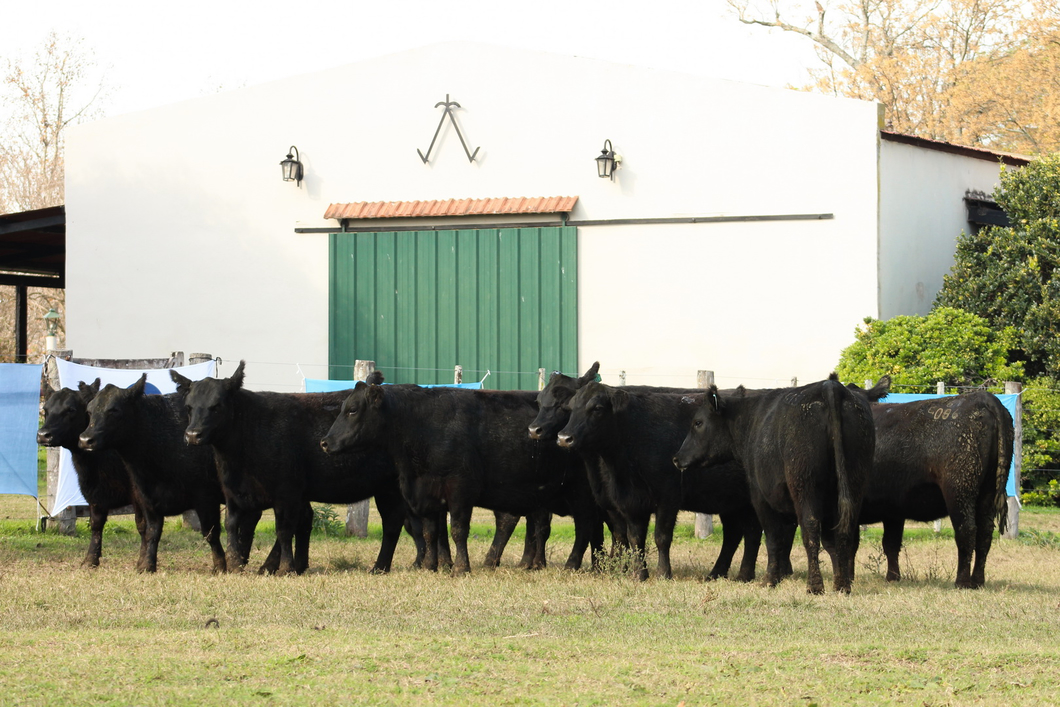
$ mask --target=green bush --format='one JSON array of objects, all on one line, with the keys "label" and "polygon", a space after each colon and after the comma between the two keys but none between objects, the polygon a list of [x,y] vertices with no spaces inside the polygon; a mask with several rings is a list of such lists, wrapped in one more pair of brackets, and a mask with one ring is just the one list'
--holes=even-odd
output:
[{"label": "green bush", "polygon": [[[893,389],[897,392],[933,392],[936,381],[958,386],[977,386],[989,381],[1024,380],[1022,363],[1008,363],[1007,352],[1017,341],[1017,332],[1011,326],[996,333],[982,317],[955,308],[939,307],[926,316],[897,316],[885,321],[868,318],[855,331],[855,343],[843,351],[836,368],[841,380],[861,384],[867,379],[876,380],[885,375],[891,376]],[[916,386],[922,390],[910,390],[905,386]]]}]

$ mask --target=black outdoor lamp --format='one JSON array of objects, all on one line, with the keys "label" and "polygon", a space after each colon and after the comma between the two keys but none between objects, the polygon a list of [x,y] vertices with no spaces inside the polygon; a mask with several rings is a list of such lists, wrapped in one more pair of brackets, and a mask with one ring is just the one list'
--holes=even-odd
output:
[{"label": "black outdoor lamp", "polygon": [[297,148],[292,145],[289,152],[280,164],[284,181],[296,181],[296,185],[300,186],[300,183],[303,178],[303,166],[299,159],[299,154]]},{"label": "black outdoor lamp", "polygon": [[606,139],[600,155],[596,158],[599,178],[609,178],[613,181],[615,171],[621,163],[621,157],[616,154],[613,149],[610,140]]}]

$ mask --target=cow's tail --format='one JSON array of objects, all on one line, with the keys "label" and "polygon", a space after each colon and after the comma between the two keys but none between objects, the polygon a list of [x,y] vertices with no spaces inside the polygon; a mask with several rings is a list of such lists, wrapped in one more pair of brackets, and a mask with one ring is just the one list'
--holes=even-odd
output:
[{"label": "cow's tail", "polygon": [[1014,424],[1011,416],[1001,403],[995,399],[995,406],[998,431],[997,437],[998,443],[995,495],[995,515],[999,534],[1006,533],[1008,522],[1008,506],[1006,488],[1014,450]]},{"label": "cow's tail", "polygon": [[855,519],[855,504],[849,481],[849,474],[843,442],[841,405],[842,401],[836,392],[844,390],[833,374],[824,386],[824,399],[828,421],[828,425],[833,447],[838,495],[838,528],[850,528]]}]

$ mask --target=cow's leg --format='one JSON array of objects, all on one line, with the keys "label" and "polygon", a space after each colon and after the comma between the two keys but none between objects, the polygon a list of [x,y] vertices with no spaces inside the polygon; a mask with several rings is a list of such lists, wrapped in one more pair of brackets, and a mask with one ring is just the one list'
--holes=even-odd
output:
[{"label": "cow's leg", "polygon": [[244,512],[237,502],[231,499],[226,499],[226,510],[224,523],[227,536],[227,542],[226,565],[229,571],[235,572],[243,569],[247,561],[246,556],[249,556],[249,547],[244,537],[244,529],[245,519]]},{"label": "cow's leg", "polygon": [[[225,555],[228,563],[228,571],[232,572],[243,568],[249,561],[249,557],[253,547],[253,541],[257,526],[262,514],[261,508],[243,509],[240,516],[236,530],[237,535],[236,539],[238,543],[237,548],[239,565],[234,568],[228,559],[231,549],[231,535],[228,539],[229,553]],[[226,532],[230,533],[227,515],[227,510],[224,523]]]},{"label": "cow's leg", "polygon": [[293,553],[293,541],[294,531],[300,518],[301,506],[293,509],[281,504],[274,507],[276,523],[276,540],[280,547],[280,561],[275,571],[275,575],[286,575],[295,571],[295,565]]},{"label": "cow's leg", "polygon": [[[767,565],[763,582],[765,586],[772,587],[776,586],[783,577],[790,575],[790,554],[794,533],[789,522],[784,517],[777,513],[761,497],[753,497],[754,508],[764,532],[767,552]],[[789,572],[785,573],[785,565]]]},{"label": "cow's leg", "polygon": [[813,594],[824,594],[824,587],[820,564],[821,538],[821,522],[820,518],[813,508],[806,504],[800,508],[799,524],[802,534],[803,543],[807,558],[807,592]]},{"label": "cow's leg", "polygon": [[625,517],[629,542],[631,547],[631,555],[632,569],[635,579],[642,581],[647,580],[649,575],[645,561],[646,541],[649,522],[649,516],[635,518]]},{"label": "cow's leg", "polygon": [[145,511],[145,531],[141,547],[141,556],[136,568],[138,571],[154,573],[157,569],[157,558],[158,546],[163,527],[164,518],[161,514]]},{"label": "cow's leg", "polygon": [[904,531],[904,518],[898,517],[890,517],[883,520],[883,526],[884,530],[882,542],[883,551],[887,562],[886,581],[901,581],[900,561],[899,561]]},{"label": "cow's leg", "polygon": [[732,560],[739,545],[743,532],[742,517],[738,513],[719,513],[722,525],[722,545],[715,563],[706,579],[711,580],[727,577],[730,569]]},{"label": "cow's leg", "polygon": [[971,578],[971,566],[974,553],[976,538],[976,530],[974,517],[961,508],[953,508],[950,513],[957,549],[957,569],[955,585],[958,588],[974,588]]},{"label": "cow's leg", "polygon": [[383,538],[377,558],[371,572],[375,574],[390,572],[393,557],[405,519],[405,507],[400,495],[395,493],[377,494],[375,500],[376,506],[381,518],[383,530]]},{"label": "cow's leg", "polygon": [[[828,529],[827,534],[834,536],[834,549],[831,555],[833,567],[833,585],[834,591],[846,593],[850,593],[853,581],[853,561],[856,550],[858,529],[855,516],[853,522],[838,527],[833,531]],[[822,528],[822,533],[826,532]]]},{"label": "cow's leg", "polygon": [[611,533],[612,540],[610,554],[611,557],[617,557],[627,553],[630,549],[629,533],[626,518],[616,511],[608,510],[606,513],[606,522]]},{"label": "cow's leg", "polygon": [[654,537],[658,553],[657,568],[657,573],[659,577],[666,579],[672,579],[672,571],[670,557],[670,550],[672,542],[672,538],[678,512],[678,504],[668,505],[660,505],[656,510],[656,522],[654,532]]},{"label": "cow's leg", "polygon": [[448,530],[449,526],[447,512],[443,510],[439,512],[438,519],[438,525],[439,531],[437,537],[438,566],[441,568],[450,569],[454,566],[454,563],[449,542],[449,534]]},{"label": "cow's leg", "polygon": [[298,517],[294,532],[294,573],[301,575],[308,569],[310,540],[313,526],[313,510],[310,502],[305,502]]},{"label": "cow's leg", "polygon": [[426,545],[423,538],[423,529],[421,520],[407,508],[407,505],[403,504],[404,522],[404,526],[405,530],[412,538],[416,548],[416,555],[413,564],[413,568],[419,569],[423,567],[424,558],[426,553]]},{"label": "cow's leg", "polygon": [[[438,513],[433,512],[419,517],[423,532],[423,538],[425,545],[425,554],[423,562],[423,568],[430,571],[437,571],[439,560],[439,541],[438,537],[439,530]],[[444,522],[441,526],[442,532],[446,532]]]},{"label": "cow's leg", "polygon": [[[749,582],[754,580],[756,572],[756,564],[762,540],[762,527],[752,509],[746,509],[742,512],[734,515],[738,516],[744,543],[743,554],[740,569],[736,577],[736,581]],[[788,557],[788,564],[790,570],[790,551]]]},{"label": "cow's leg", "polygon": [[470,504],[450,503],[450,530],[455,548],[456,554],[451,576],[455,577],[470,573],[470,563],[467,546],[472,508]]},{"label": "cow's leg", "polygon": [[[535,570],[545,569],[547,565],[547,557],[546,553],[547,543],[551,533],[551,525],[552,513],[545,508],[541,508],[528,515],[527,537],[528,535],[527,549],[531,551],[531,557],[526,569]],[[530,521],[531,517],[533,519],[532,528]]]},{"label": "cow's leg", "polygon": [[[519,522],[519,517],[502,511],[495,511],[495,533],[492,542],[483,562],[483,566],[487,568],[498,568],[503,552]],[[528,529],[527,535],[529,539],[530,534]],[[527,559],[524,553],[524,562]]]},{"label": "cow's leg", "polygon": [[226,561],[225,550],[220,540],[221,530],[221,522],[219,506],[216,502],[207,502],[201,504],[195,509],[199,519],[201,532],[211,549],[213,561],[213,572],[223,574],[226,570]]},{"label": "cow's leg", "polygon": [[591,565],[596,568],[597,554],[602,548],[602,524],[598,513],[583,508],[572,513],[575,527],[575,540],[565,565],[565,570],[578,571],[582,565],[586,549],[591,547]]},{"label": "cow's leg", "polygon": [[976,545],[974,563],[971,575],[971,588],[981,588],[985,583],[985,565],[992,543],[994,528],[993,489],[989,493],[981,494],[977,505],[976,518]]},{"label": "cow's leg", "polygon": [[81,564],[85,567],[94,568],[99,566],[102,548],[102,532],[108,517],[108,509],[100,505],[90,503],[89,510],[90,542],[85,556]]}]

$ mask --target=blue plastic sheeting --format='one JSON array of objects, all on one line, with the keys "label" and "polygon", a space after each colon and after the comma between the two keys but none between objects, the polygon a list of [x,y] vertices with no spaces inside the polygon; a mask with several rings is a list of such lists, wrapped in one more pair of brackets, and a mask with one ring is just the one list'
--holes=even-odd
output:
[{"label": "blue plastic sheeting", "polygon": [[40,364],[8,364],[0,364],[0,494],[14,494],[38,497],[38,483],[36,431],[38,427],[42,369]]},{"label": "blue plastic sheeting", "polygon": [[[950,395],[928,394],[910,394],[892,393],[878,401],[884,403],[902,403],[946,397],[954,397]],[[997,398],[1009,412],[1013,419],[1015,419],[1017,402],[1018,404],[1019,394],[996,394]],[[1010,469],[1006,489],[1007,496],[1017,496],[1015,477],[1015,454]]]},{"label": "blue plastic sheeting", "polygon": [[[354,388],[359,381],[345,380],[311,379],[305,378],[305,391],[310,393],[321,392],[332,392],[346,390]],[[419,386],[424,388],[445,387],[451,387],[469,389],[482,389],[483,385],[482,382],[473,382],[473,383],[429,385]]]}]

